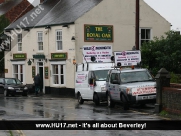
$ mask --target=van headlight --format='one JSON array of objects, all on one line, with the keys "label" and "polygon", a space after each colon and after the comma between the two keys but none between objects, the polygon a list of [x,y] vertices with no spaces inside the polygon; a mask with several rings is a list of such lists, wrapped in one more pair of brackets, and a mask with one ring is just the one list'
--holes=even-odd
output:
[{"label": "van headlight", "polygon": [[106,91],[106,86],[101,86],[101,91]]},{"label": "van headlight", "polygon": [[29,87],[24,87],[24,90],[27,90],[28,88]]},{"label": "van headlight", "polygon": [[14,88],[12,87],[8,87],[9,90],[14,90]]},{"label": "van headlight", "polygon": [[131,88],[127,88],[126,91],[127,94],[132,94],[132,89]]}]

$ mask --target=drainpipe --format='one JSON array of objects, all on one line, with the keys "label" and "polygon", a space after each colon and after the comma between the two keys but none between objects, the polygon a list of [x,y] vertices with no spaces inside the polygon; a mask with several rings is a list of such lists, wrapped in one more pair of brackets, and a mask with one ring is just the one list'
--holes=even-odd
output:
[{"label": "drainpipe", "polygon": [[135,22],[136,26],[135,29],[136,27],[135,32],[135,38],[136,50],[139,50],[139,20],[140,16],[139,18],[140,11],[140,7],[139,6],[140,0],[136,0],[136,17]]}]

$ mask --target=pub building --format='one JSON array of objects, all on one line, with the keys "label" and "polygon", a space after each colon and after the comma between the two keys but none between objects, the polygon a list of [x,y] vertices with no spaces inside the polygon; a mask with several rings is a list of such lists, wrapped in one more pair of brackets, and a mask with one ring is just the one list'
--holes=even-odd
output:
[{"label": "pub building", "polygon": [[[75,76],[75,70],[76,68],[75,63],[84,63],[83,47],[89,47],[86,49],[91,49],[91,53],[95,47],[100,46],[100,52],[105,47],[112,47],[112,51],[121,51],[132,50],[133,46],[135,46],[135,12],[136,10],[135,1],[131,0],[86,0],[82,1],[76,0],[48,0],[33,9],[23,16],[5,28],[4,33],[11,37],[11,51],[5,51],[5,77],[15,77],[21,80],[25,84],[29,85],[31,87],[33,84],[33,77],[38,73],[40,74],[43,82],[42,87],[42,93],[47,94],[63,95],[74,96]],[[140,27],[139,25],[140,35],[139,47],[140,49],[143,42],[152,40],[154,36],[161,37],[166,32],[170,30],[170,23],[161,16],[142,0],[140,0]],[[101,52],[104,54],[97,56],[104,57],[109,55],[104,52]]]}]

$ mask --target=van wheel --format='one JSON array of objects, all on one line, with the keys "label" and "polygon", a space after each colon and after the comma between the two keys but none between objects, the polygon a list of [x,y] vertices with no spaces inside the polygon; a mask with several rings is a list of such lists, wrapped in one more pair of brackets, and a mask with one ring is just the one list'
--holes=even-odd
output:
[{"label": "van wheel", "polygon": [[97,104],[97,107],[100,103],[100,102],[99,98],[97,94],[94,94],[93,99],[93,100],[96,106]]},{"label": "van wheel", "polygon": [[129,110],[129,102],[126,102],[126,99],[124,95],[121,95],[121,100],[123,103],[123,109],[125,110]]},{"label": "van wheel", "polygon": [[83,101],[81,94],[78,94],[78,102],[79,104],[83,104],[84,103],[84,99]]},{"label": "van wheel", "polygon": [[108,107],[112,108],[116,105],[115,104],[112,100],[110,96],[110,93],[109,95],[108,93],[107,98]]},{"label": "van wheel", "polygon": [[129,110],[129,103],[123,103],[123,106],[124,110]]},{"label": "van wheel", "polygon": [[25,93],[22,93],[22,96],[27,96],[27,92],[23,92]]}]

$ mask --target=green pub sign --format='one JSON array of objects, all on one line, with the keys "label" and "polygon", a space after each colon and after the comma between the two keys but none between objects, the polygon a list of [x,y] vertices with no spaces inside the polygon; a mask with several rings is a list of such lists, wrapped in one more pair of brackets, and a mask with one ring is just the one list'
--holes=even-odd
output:
[{"label": "green pub sign", "polygon": [[45,67],[45,79],[48,79],[48,67]]},{"label": "green pub sign", "polygon": [[13,59],[26,59],[26,53],[20,53],[18,54],[13,54]]},{"label": "green pub sign", "polygon": [[113,26],[111,25],[84,25],[84,41],[87,42],[113,42]]},{"label": "green pub sign", "polygon": [[51,59],[67,59],[67,53],[51,53]]},{"label": "green pub sign", "polygon": [[32,66],[32,77],[34,77],[36,73],[35,68],[35,66]]}]

